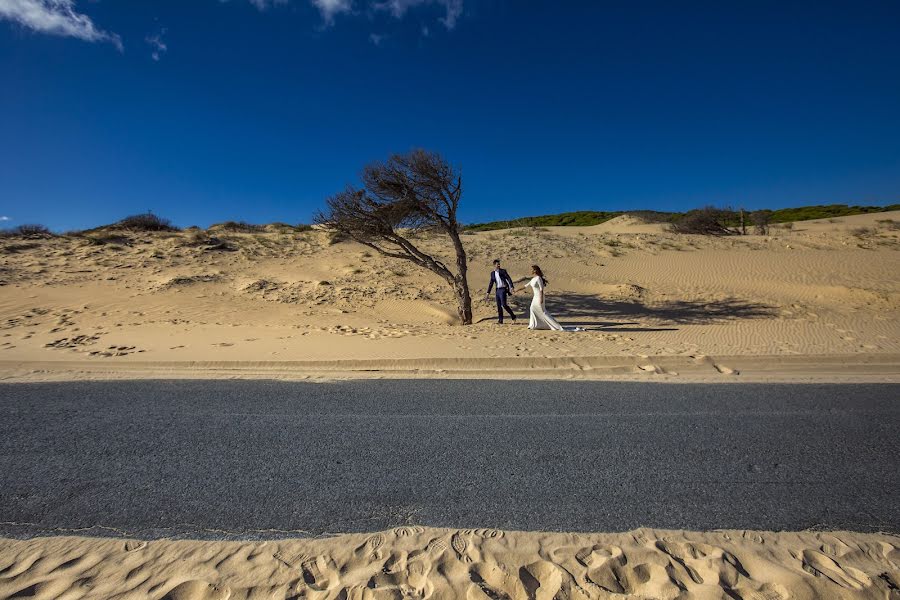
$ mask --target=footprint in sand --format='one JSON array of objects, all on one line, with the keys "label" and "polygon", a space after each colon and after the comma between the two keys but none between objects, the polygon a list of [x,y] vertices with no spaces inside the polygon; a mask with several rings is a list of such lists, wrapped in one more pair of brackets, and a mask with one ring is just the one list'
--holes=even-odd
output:
[{"label": "footprint in sand", "polygon": [[850,567],[843,567],[834,559],[820,552],[813,550],[804,550],[802,554],[802,566],[805,571],[817,577],[825,577],[840,586],[849,589],[860,590],[872,585],[872,581],[863,571]]},{"label": "footprint in sand", "polygon": [[358,547],[355,552],[358,557],[363,557],[376,560],[381,560],[382,556],[381,548],[384,545],[385,539],[384,535],[379,533],[368,538],[365,543]]},{"label": "footprint in sand", "polygon": [[468,555],[469,542],[463,534],[462,532],[455,532],[451,538],[451,546],[455,552],[459,560],[466,562],[472,562],[472,558]]},{"label": "footprint in sand", "polygon": [[528,598],[526,589],[520,579],[512,575],[504,565],[492,563],[480,563],[473,566],[469,573],[472,584],[467,591],[467,600],[496,600],[500,599],[521,600]]},{"label": "footprint in sand", "polygon": [[426,598],[430,597],[433,590],[433,586],[428,580],[428,576],[431,570],[431,565],[423,560],[409,563],[407,570],[407,574],[406,578],[409,586],[415,590],[417,596],[421,598]]},{"label": "footprint in sand", "polygon": [[691,580],[698,584],[714,584],[728,588],[736,587],[741,577],[749,578],[749,574],[736,557],[720,548],[706,544],[676,543],[657,542],[656,547],[672,559],[675,571],[687,573]]},{"label": "footprint in sand", "polygon": [[124,543],[124,548],[126,552],[132,552],[144,549],[148,546],[148,542],[140,540],[129,540]]},{"label": "footprint in sand", "polygon": [[171,590],[163,598],[163,600],[226,600],[231,597],[231,592],[229,588],[225,587],[216,586],[204,581],[195,580],[182,583]]},{"label": "footprint in sand", "polygon": [[474,535],[484,538],[489,539],[501,539],[504,535],[503,531],[495,529],[486,528],[482,528],[473,530]]},{"label": "footprint in sand", "polygon": [[437,558],[447,550],[447,542],[442,538],[433,538],[426,546],[425,548],[412,552],[409,557],[409,561],[412,563],[418,559],[429,560],[429,561]]},{"label": "footprint in sand", "polygon": [[561,590],[563,580],[562,573],[559,567],[548,561],[540,560],[520,568],[519,576],[526,590],[528,599],[541,600],[553,600]]},{"label": "footprint in sand", "polygon": [[576,560],[588,569],[586,576],[587,581],[610,593],[620,594],[628,592],[631,588],[627,580],[627,575],[623,568],[627,565],[627,560],[621,548],[613,546],[608,548],[600,545],[596,545],[579,550],[575,556]]},{"label": "footprint in sand", "polygon": [[382,572],[386,574],[396,574],[404,572],[407,570],[407,565],[408,553],[404,551],[401,551],[396,553],[392,553],[382,567]]},{"label": "footprint in sand", "polygon": [[290,568],[299,569],[303,561],[307,559],[306,556],[299,554],[288,554],[278,551],[272,555],[274,559]]},{"label": "footprint in sand", "polygon": [[319,591],[326,591],[335,585],[338,582],[336,569],[334,568],[333,564],[329,564],[329,560],[322,556],[317,557],[303,561],[301,565],[301,569],[303,580],[306,586]]}]

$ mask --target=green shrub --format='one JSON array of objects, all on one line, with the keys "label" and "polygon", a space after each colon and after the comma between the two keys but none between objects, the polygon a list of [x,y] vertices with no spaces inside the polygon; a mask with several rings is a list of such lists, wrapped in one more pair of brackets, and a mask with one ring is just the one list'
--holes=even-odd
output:
[{"label": "green shrub", "polygon": [[253,233],[264,232],[266,229],[265,225],[250,224],[244,221],[227,221],[218,225],[218,227],[226,231],[241,233]]},{"label": "green shrub", "polygon": [[162,218],[150,212],[146,213],[128,216],[113,225],[118,228],[136,231],[159,232],[159,231],[170,232],[180,231],[173,225],[170,220]]},{"label": "green shrub", "polygon": [[596,211],[579,211],[552,215],[529,217],[505,221],[499,221],[470,225],[465,228],[469,231],[487,231],[520,227],[582,226],[590,226],[599,224],[625,213],[618,211],[612,212]]}]

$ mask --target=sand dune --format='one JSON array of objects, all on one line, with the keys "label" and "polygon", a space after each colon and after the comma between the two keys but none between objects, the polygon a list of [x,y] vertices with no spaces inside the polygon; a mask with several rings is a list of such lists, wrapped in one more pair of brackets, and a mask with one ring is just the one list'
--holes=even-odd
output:
[{"label": "sand dune", "polygon": [[149,541],[68,537],[0,541],[0,598],[93,599],[136,599],[209,600],[308,598],[317,599],[384,599],[417,598],[485,600],[497,599],[530,600],[614,598],[784,600],[896,597],[900,581],[900,548],[896,537],[881,534],[729,531],[701,533],[643,529],[619,534],[577,534],[506,532],[492,529],[446,530],[411,526],[365,535],[344,535],[323,539],[289,539],[255,542]]},{"label": "sand dune", "polygon": [[[619,357],[623,365],[642,357],[746,356],[750,357],[900,355],[900,213],[879,213],[774,227],[770,235],[721,238],[673,234],[627,215],[594,227],[525,228],[465,234],[464,239],[471,260],[470,281],[475,297],[476,325],[455,326],[455,306],[444,281],[407,263],[384,258],[356,243],[337,241],[325,232],[268,227],[264,233],[187,232],[158,234],[99,231],[80,237],[60,237],[44,240],[0,239],[0,376],[21,378],[24,364],[83,363],[85,370],[66,368],[72,376],[89,376],[147,362],[250,362],[420,360],[439,370],[443,360],[468,360],[471,373],[489,361],[506,360],[506,370],[516,370],[515,360]],[[528,332],[524,324],[530,297],[519,293],[512,301],[522,319],[515,325],[496,326],[493,302],[482,294],[494,257],[500,257],[515,279],[525,280],[532,263],[540,264],[550,280],[547,307],[564,324],[581,325],[585,333]],[[430,251],[441,253],[439,238],[419,240]],[[636,378],[660,373],[637,369]]]}]

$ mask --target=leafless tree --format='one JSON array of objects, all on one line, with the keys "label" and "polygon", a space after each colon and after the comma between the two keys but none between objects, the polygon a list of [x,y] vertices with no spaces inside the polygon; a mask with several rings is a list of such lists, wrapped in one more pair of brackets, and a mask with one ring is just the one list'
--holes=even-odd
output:
[{"label": "leafless tree", "polygon": [[736,222],[738,217],[735,212],[729,209],[724,209],[708,206],[701,209],[691,210],[672,224],[671,228],[673,232],[685,234],[698,234],[720,236],[735,235],[741,232],[731,224]]},{"label": "leafless tree", "polygon": [[[333,232],[346,235],[388,257],[410,261],[439,275],[452,287],[457,301],[459,318],[463,324],[472,324],[472,303],[467,280],[467,256],[460,237],[461,227],[456,217],[462,191],[461,175],[439,154],[419,149],[405,154],[395,154],[385,161],[371,164],[364,169],[361,177],[363,189],[350,188],[327,199],[327,209],[314,217],[316,223]],[[456,255],[456,269],[452,270],[437,258],[422,251],[414,242],[417,233],[438,232],[449,237]]]},{"label": "leafless tree", "polygon": [[769,226],[771,215],[771,210],[759,210],[751,213],[750,217],[755,227],[756,233],[759,235],[768,235],[769,231]]}]

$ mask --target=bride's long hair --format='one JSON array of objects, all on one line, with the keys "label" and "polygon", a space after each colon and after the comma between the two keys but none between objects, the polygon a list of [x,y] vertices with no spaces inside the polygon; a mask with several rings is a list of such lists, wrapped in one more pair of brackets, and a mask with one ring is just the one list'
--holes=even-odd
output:
[{"label": "bride's long hair", "polygon": [[532,265],[532,270],[535,275],[540,277],[542,281],[544,286],[547,286],[549,283],[547,279],[545,278],[543,273],[541,269],[538,265]]}]

